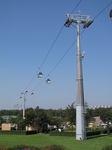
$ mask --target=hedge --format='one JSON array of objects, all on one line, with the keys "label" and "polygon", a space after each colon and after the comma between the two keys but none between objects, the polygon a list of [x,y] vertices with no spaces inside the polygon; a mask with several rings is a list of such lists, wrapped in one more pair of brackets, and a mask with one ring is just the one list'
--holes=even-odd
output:
[{"label": "hedge", "polygon": [[0,134],[13,134],[20,135],[24,135],[37,134],[37,131],[32,131],[18,130],[14,130],[6,131],[0,130]]},{"label": "hedge", "polygon": [[26,135],[35,134],[37,134],[37,131],[35,130],[33,131],[26,131]]},{"label": "hedge", "polygon": [[112,150],[112,145],[104,147],[103,146],[102,150]]},{"label": "hedge", "polygon": [[73,136],[71,137],[76,136],[76,133],[74,132],[62,132],[56,131],[52,131],[48,133],[50,134],[48,135],[53,136]]},{"label": "hedge", "polygon": [[[74,136],[75,137],[76,136],[76,132],[62,132],[56,131],[53,131],[49,132],[49,135],[52,136]],[[87,132],[86,135],[89,136],[100,135],[100,131],[95,131],[91,132]]]},{"label": "hedge", "polygon": [[86,134],[87,136],[100,135],[100,131],[94,131],[90,132],[87,132]]}]

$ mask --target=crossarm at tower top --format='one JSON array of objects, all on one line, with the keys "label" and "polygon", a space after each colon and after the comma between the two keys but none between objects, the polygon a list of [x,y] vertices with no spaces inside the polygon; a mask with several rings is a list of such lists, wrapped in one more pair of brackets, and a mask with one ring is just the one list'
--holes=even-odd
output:
[{"label": "crossarm at tower top", "polygon": [[67,27],[69,27],[73,21],[75,23],[79,22],[83,24],[84,24],[83,27],[84,28],[89,27],[90,24],[92,24],[93,20],[91,20],[90,16],[86,15],[74,14],[67,14],[68,19],[66,21],[64,25]]}]

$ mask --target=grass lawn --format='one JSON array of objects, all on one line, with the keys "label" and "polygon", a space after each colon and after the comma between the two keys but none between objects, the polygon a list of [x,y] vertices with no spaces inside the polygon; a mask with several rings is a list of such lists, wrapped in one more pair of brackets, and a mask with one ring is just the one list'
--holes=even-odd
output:
[{"label": "grass lawn", "polygon": [[15,145],[29,145],[33,146],[42,147],[55,144],[64,146],[66,149],[67,150],[101,150],[104,146],[111,145],[112,145],[112,136],[106,136],[94,138],[83,141],[78,141],[73,137],[56,136],[49,136],[48,134],[44,134],[28,135],[2,135],[1,133],[0,138],[0,145],[4,146],[11,147]]}]

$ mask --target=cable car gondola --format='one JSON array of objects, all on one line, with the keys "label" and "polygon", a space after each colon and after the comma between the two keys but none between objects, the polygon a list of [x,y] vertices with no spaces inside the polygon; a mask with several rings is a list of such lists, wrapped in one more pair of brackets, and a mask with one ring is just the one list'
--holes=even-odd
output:
[{"label": "cable car gondola", "polygon": [[33,91],[31,94],[32,95],[34,95]]},{"label": "cable car gondola", "polygon": [[109,15],[109,16],[112,21],[112,10],[111,8]]},{"label": "cable car gondola", "polygon": [[38,78],[42,78],[43,77],[43,73],[42,72],[38,72]]},{"label": "cable car gondola", "polygon": [[46,81],[47,84],[51,84],[51,82],[50,78],[47,78]]}]

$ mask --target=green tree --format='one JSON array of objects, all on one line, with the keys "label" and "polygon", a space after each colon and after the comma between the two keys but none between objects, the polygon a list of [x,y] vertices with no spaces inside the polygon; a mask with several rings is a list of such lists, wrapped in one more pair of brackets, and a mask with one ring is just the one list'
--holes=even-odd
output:
[{"label": "green tree", "polygon": [[85,115],[86,125],[88,128],[88,124],[91,122],[94,122],[95,121],[93,117],[94,117],[94,112],[92,111],[95,111],[91,109],[87,109],[87,111]]},{"label": "green tree", "polygon": [[35,123],[38,127],[38,132],[43,132],[43,133],[47,131],[47,126],[49,123],[49,117],[48,119],[47,115],[43,109],[39,109],[39,107],[35,109]]},{"label": "green tree", "polygon": [[77,124],[76,123],[76,110],[73,102],[70,106],[69,104],[68,107],[66,109],[66,113],[68,121],[70,121],[71,125]]},{"label": "green tree", "polygon": [[25,119],[21,118],[18,123],[19,129],[24,130],[25,130],[26,124],[26,123]]},{"label": "green tree", "polygon": [[59,128],[62,122],[62,118],[60,117],[54,116],[56,117],[52,117],[50,121],[50,125],[56,125],[57,127],[58,128]]},{"label": "green tree", "polygon": [[26,125],[28,125],[33,126],[35,123],[35,114],[33,109],[29,109],[26,111],[26,115],[25,119]]},{"label": "green tree", "polygon": [[10,123],[17,123],[17,118],[10,117],[9,122]]},{"label": "green tree", "polygon": [[4,121],[1,115],[0,118],[0,127],[1,125]]},{"label": "green tree", "polygon": [[23,120],[23,110],[20,110],[18,115],[17,116],[16,120],[18,127],[19,130],[25,130],[26,123],[24,118]]}]

